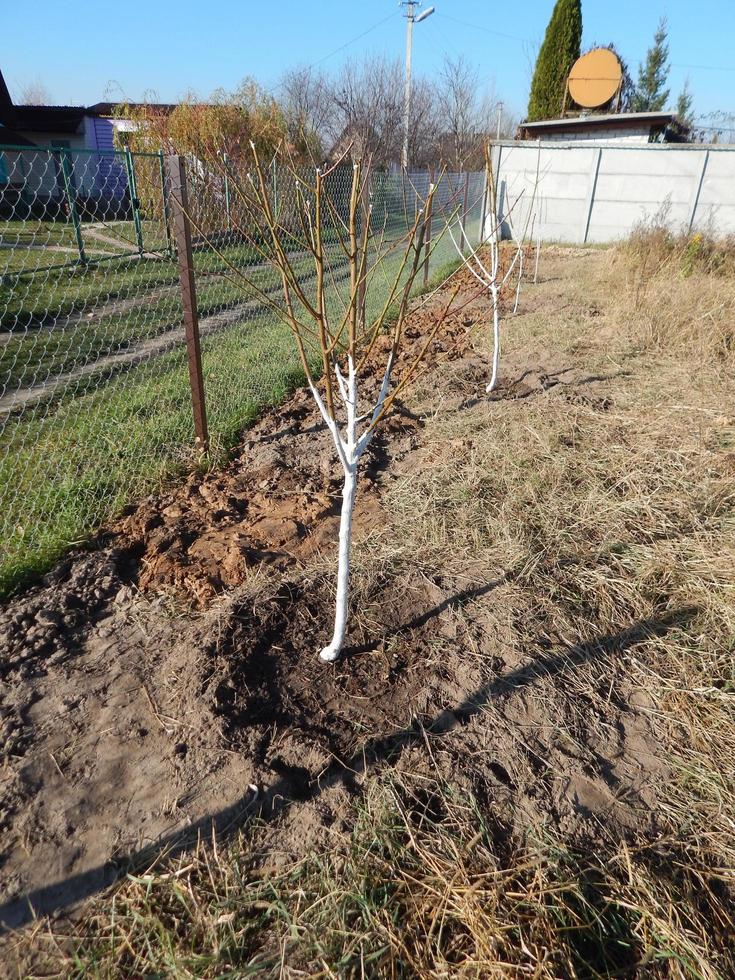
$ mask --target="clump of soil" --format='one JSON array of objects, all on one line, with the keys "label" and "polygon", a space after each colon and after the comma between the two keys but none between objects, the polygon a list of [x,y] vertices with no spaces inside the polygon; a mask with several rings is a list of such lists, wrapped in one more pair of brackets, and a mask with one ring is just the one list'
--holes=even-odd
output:
[{"label": "clump of soil", "polygon": [[[500,640],[482,598],[509,601],[505,579],[460,585],[437,569],[435,577],[409,571],[401,580],[375,578],[364,597],[379,610],[379,622],[355,617],[345,660],[328,669],[315,656],[330,630],[333,612],[332,574],[320,573],[320,555],[334,555],[341,481],[328,437],[307,392],[301,391],[257,421],[230,464],[219,472],[193,475],[178,489],[147,499],[101,536],[93,549],[69,557],[38,587],[10,601],[0,615],[0,701],[4,766],[0,780],[0,921],[12,927],[35,913],[63,910],[108,882],[126,864],[248,814],[282,812],[272,831],[274,848],[299,854],[311,837],[305,829],[343,820],[367,772],[398,763],[440,774],[459,787],[466,786],[515,834],[550,821],[571,837],[590,840],[635,828],[652,830],[653,786],[662,773],[644,716],[631,703],[612,702],[604,720],[571,707],[560,679],[569,665],[595,655],[585,647],[545,657]],[[391,417],[368,451],[356,513],[356,537],[363,540],[383,519],[381,499],[391,474],[409,473],[419,457],[424,423],[404,406]],[[476,295],[437,337],[435,355],[454,362],[450,400],[458,411],[483,395],[487,357],[472,348],[469,331],[475,318],[489,316],[488,300]],[[496,397],[522,398],[561,382],[562,367],[540,363],[517,375]],[[557,737],[560,717],[577,732],[573,745]],[[423,335],[416,321],[409,325],[407,359]],[[440,389],[447,372],[441,367],[431,380]],[[431,316],[431,303],[417,315]]]}]

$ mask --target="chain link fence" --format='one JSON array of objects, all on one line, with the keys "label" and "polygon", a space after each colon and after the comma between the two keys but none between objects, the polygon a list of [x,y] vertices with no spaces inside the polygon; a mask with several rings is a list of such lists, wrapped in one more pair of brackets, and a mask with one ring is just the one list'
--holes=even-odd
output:
[{"label": "chain link fence", "polygon": [[[200,461],[192,410],[193,372],[200,371],[209,429],[209,459],[217,463],[264,405],[280,401],[303,377],[289,330],[263,300],[280,298],[280,277],[243,235],[244,210],[226,160],[221,171],[212,174],[197,161],[188,162],[186,181],[191,221],[191,282],[195,284],[201,367],[193,363],[185,287],[169,162],[161,154],[0,147],[0,595],[41,570],[129,504]],[[434,203],[432,272],[457,257],[445,227],[453,221],[457,242],[462,221],[469,241],[478,241],[482,212],[482,174],[441,174]],[[371,233],[399,243],[427,192],[430,174],[373,175],[370,193]],[[288,175],[273,167],[269,178],[282,223],[297,221],[297,193]],[[347,262],[326,232],[333,300],[347,287]],[[327,190],[337,214],[350,199],[351,167],[336,169]],[[294,241],[291,257],[309,290],[314,271]],[[375,280],[368,304],[381,305],[380,282],[390,280],[390,269]],[[258,288],[248,291],[235,273],[241,268]]]}]

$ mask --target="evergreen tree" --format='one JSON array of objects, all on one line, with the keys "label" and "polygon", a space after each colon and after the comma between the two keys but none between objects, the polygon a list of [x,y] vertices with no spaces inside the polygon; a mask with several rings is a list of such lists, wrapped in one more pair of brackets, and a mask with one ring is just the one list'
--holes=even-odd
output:
[{"label": "evergreen tree", "polygon": [[551,16],[537,60],[531,86],[527,115],[528,121],[557,117],[561,114],[569,71],[580,54],[582,31],[581,0],[557,0]]},{"label": "evergreen tree", "polygon": [[693,96],[689,87],[689,81],[687,78],[677,100],[676,112],[678,119],[686,126],[691,127],[694,121],[693,104]]},{"label": "evergreen tree", "polygon": [[669,72],[668,58],[669,54],[667,21],[664,16],[660,21],[654,36],[654,43],[648,50],[645,63],[639,66],[639,76],[633,103],[633,110],[641,112],[648,111],[661,111],[665,107],[670,93],[669,89],[664,88]]}]

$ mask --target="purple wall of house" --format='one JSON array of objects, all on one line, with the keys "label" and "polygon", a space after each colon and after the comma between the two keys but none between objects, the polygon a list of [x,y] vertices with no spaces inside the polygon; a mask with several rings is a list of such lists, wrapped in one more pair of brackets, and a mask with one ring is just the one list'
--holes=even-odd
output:
[{"label": "purple wall of house", "polygon": [[[97,168],[95,179],[95,189],[104,197],[119,200],[125,197],[127,190],[127,175],[121,160],[106,153],[102,153],[96,158]],[[114,127],[110,119],[94,116],[87,116],[85,121],[86,125],[86,140],[88,148],[106,151],[114,150]]]}]

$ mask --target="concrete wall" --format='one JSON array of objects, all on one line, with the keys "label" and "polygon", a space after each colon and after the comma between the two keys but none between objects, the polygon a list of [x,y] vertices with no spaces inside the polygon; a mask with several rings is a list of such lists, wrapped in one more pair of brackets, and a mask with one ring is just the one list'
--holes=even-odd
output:
[{"label": "concrete wall", "polygon": [[558,142],[524,142],[497,143],[493,150],[494,172],[499,175],[499,206],[504,222],[504,235],[509,234],[511,222],[517,234],[531,227],[533,218],[539,222],[542,240],[581,243],[610,242],[628,235],[638,222],[661,213],[673,230],[707,228],[720,235],[735,234],[735,147],[707,147],[699,145],[651,144],[643,146]]}]

